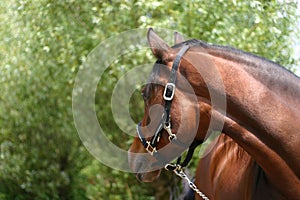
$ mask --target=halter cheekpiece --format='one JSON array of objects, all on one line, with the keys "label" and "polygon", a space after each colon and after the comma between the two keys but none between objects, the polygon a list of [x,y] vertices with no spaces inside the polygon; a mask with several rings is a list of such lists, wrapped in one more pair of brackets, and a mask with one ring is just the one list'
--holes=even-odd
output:
[{"label": "halter cheekpiece", "polygon": [[[162,159],[159,155],[157,151],[157,145],[161,137],[163,129],[167,132],[169,136],[168,138],[170,142],[173,142],[179,144],[183,144],[178,141],[176,135],[172,132],[171,125],[171,114],[170,116],[172,102],[175,93],[177,76],[177,72],[182,56],[189,50],[190,46],[185,44],[180,50],[176,56],[172,66],[171,73],[168,82],[165,86],[163,95],[164,101],[164,113],[163,113],[159,124],[152,138],[148,141],[144,136],[141,129],[141,122],[139,122],[136,129],[137,131],[138,137],[148,153],[157,158]],[[166,164],[165,169],[172,171],[187,166],[187,165],[191,159],[195,149],[201,142],[195,140],[189,146],[187,155],[183,162],[180,164],[181,160],[181,156],[178,157],[176,164]]]}]

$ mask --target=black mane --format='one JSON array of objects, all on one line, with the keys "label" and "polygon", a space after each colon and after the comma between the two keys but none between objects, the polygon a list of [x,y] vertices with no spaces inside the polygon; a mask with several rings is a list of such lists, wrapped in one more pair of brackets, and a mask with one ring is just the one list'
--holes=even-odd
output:
[{"label": "black mane", "polygon": [[195,39],[191,39],[179,44],[174,45],[172,48],[179,48],[185,44],[189,45],[192,47],[199,47],[205,49],[208,54],[238,63],[245,68],[242,68],[253,77],[268,87],[277,92],[287,92],[300,97],[300,78],[290,71],[284,67],[274,62],[262,57],[228,46],[214,45]]},{"label": "black mane", "polygon": [[[292,74],[298,78],[296,75],[286,68],[279,64],[273,61],[267,59],[263,57],[238,49],[235,48],[230,46],[226,46],[220,45],[210,44],[200,40],[195,39],[192,39],[185,41],[182,43],[177,44],[171,47],[174,48],[178,48],[182,46],[183,45],[197,46],[208,50],[209,52],[209,49],[217,51],[221,52],[220,53],[214,52],[214,55],[218,55],[222,57],[221,54],[226,53],[226,58],[231,58],[231,60],[236,60],[240,59],[237,57],[242,57],[244,58],[249,57],[247,58],[258,60],[262,62],[265,62],[271,65],[274,65],[274,67],[278,67]],[[228,53],[232,54],[232,56],[229,56]]]}]

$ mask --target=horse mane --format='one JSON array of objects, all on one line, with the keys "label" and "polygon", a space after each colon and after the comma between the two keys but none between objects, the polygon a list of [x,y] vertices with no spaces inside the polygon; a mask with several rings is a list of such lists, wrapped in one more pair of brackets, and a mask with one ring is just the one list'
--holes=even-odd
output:
[{"label": "horse mane", "polygon": [[290,92],[294,96],[297,94],[300,98],[300,78],[290,71],[284,67],[274,62],[262,57],[228,46],[215,45],[204,42],[196,39],[192,39],[175,45],[171,48],[178,48],[185,44],[189,45],[192,47],[198,47],[202,48],[209,54],[213,56],[221,58],[235,62],[242,65],[244,70],[250,75],[270,89],[279,93],[286,93]]},{"label": "horse mane", "polygon": [[146,83],[142,89],[142,94],[145,100],[150,98],[152,93],[156,95],[159,87],[156,87],[156,86],[161,84],[158,78],[160,77],[161,73],[161,71],[165,71],[160,69],[162,69],[163,62],[161,60],[157,60],[154,65],[151,71],[150,75],[149,75]]},{"label": "horse mane", "polygon": [[174,48],[178,48],[184,45],[196,46],[201,47],[207,50],[207,52],[213,55],[231,60],[240,62],[244,62],[245,64],[249,64],[253,66],[257,66],[257,65],[262,63],[266,64],[271,67],[274,67],[279,68],[289,74],[299,79],[299,77],[281,65],[275,62],[254,54],[229,46],[218,45],[207,43],[203,41],[195,39],[191,39],[181,43],[175,45],[171,47]]},{"label": "horse mane", "polygon": [[195,46],[197,46],[205,49],[209,53],[218,57],[222,57],[231,60],[240,62],[244,62],[244,63],[256,66],[260,63],[263,62],[263,63],[273,67],[279,68],[292,75],[299,79],[296,75],[281,65],[275,62],[254,54],[229,46],[217,45],[208,43],[200,40],[195,39],[191,39],[181,43],[177,44],[171,47],[174,48],[178,48],[184,45]]}]

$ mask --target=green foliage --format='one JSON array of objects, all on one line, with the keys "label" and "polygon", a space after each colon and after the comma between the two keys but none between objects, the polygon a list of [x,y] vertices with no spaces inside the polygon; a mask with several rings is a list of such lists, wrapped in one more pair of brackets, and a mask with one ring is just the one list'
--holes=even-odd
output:
[{"label": "green foliage", "polygon": [[[205,1],[201,0],[185,1],[167,0],[163,1],[153,0],[130,1],[62,0],[53,1],[49,0],[34,1],[26,0],[2,0],[0,7],[0,89],[1,93],[0,100],[0,199],[154,199],[154,185],[138,183],[133,175],[113,170],[101,164],[88,154],[80,141],[73,123],[72,110],[72,91],[76,73],[89,53],[100,41],[132,28],[153,26],[176,30],[189,36],[213,43],[234,46],[260,55],[290,67],[300,63],[291,57],[293,42],[290,35],[296,28],[295,3],[279,3],[275,0],[261,1],[245,1],[227,0]],[[124,149],[128,148],[132,138],[120,135],[120,131],[113,123],[110,107],[111,90],[122,73],[135,65],[155,62],[148,51],[121,58],[108,69],[97,91],[102,94],[96,98],[97,115],[107,131],[111,133],[108,137]],[[140,119],[143,111],[141,98],[135,97],[131,103],[131,113],[135,120]]]}]

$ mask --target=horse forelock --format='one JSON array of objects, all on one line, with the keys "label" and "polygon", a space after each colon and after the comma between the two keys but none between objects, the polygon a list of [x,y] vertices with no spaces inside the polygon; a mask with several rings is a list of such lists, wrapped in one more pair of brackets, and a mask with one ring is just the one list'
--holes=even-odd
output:
[{"label": "horse forelock", "polygon": [[153,67],[151,72],[148,78],[147,83],[148,84],[155,83],[153,82],[157,81],[158,75],[159,77],[160,69],[160,65],[162,65],[162,61],[161,60],[157,60]]}]

